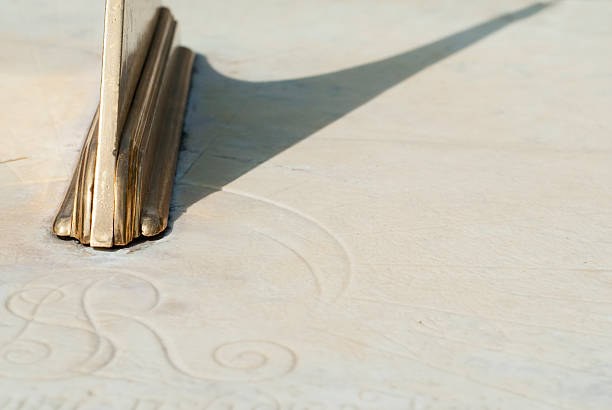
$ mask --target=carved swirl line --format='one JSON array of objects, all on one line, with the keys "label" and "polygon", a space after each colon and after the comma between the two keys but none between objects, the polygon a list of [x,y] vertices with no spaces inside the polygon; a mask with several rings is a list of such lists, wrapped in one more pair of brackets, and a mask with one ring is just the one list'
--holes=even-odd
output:
[{"label": "carved swirl line", "polygon": [[[263,340],[243,340],[232,342],[228,342],[214,348],[211,354],[213,362],[219,366],[207,374],[203,374],[192,370],[181,364],[170,348],[164,336],[152,325],[141,319],[115,313],[105,312],[106,315],[113,316],[137,323],[147,329],[157,341],[164,354],[167,363],[176,371],[191,378],[209,381],[262,381],[281,377],[293,371],[297,365],[297,355],[287,347],[275,342]],[[236,347],[247,346],[234,354],[229,353]],[[229,371],[225,376],[218,374],[225,369]],[[235,364],[236,358],[241,359],[244,364]],[[224,354],[230,354],[230,359],[225,359]],[[254,370],[264,374],[252,374]],[[281,358],[272,360],[272,356]],[[275,372],[274,365],[279,368]],[[251,357],[245,361],[245,357]]]},{"label": "carved swirl line", "polygon": [[[59,302],[67,296],[62,288],[84,281],[80,280],[67,282],[58,287],[29,287],[27,283],[22,289],[9,296],[5,303],[5,307],[8,312],[25,321],[24,325],[21,328],[9,341],[2,346],[3,356],[7,363],[18,364],[33,364],[41,362],[51,357],[53,350],[52,346],[48,343],[34,340],[23,339],[24,334],[35,324],[39,324],[73,330],[83,331],[87,332],[95,337],[97,348],[93,353],[80,364],[78,364],[66,370],[64,377],[70,377],[74,371],[76,373],[79,366],[86,363],[99,351],[99,347],[107,339],[94,329],[94,330],[84,328],[46,320],[41,320],[38,316],[43,305]],[[33,354],[32,349],[28,350],[23,348],[24,344],[43,348],[44,354],[40,355],[34,359],[17,363],[14,359],[15,357],[24,356],[28,354]],[[35,306],[30,314],[24,313],[19,311],[14,308],[14,301],[19,298],[26,303]],[[29,292],[42,290],[48,292],[39,300],[32,299],[25,296]],[[49,302],[52,295],[58,296]],[[63,378],[56,375],[52,379]],[[40,377],[46,379],[49,377]]]},{"label": "carved swirl line", "polygon": [[[90,290],[101,283],[115,278],[93,274],[85,277],[63,283],[54,287],[46,286],[31,286],[34,284],[48,278],[56,279],[58,275],[47,275],[25,284],[22,288],[7,298],[5,305],[6,310],[14,316],[24,320],[24,324],[21,328],[0,350],[4,352],[3,357],[8,363],[15,362],[10,359],[18,355],[27,353],[19,346],[24,344],[22,339],[24,334],[35,324],[43,325],[71,330],[84,331],[93,336],[95,340],[95,346],[92,352],[82,361],[69,368],[65,369],[63,374],[57,374],[50,378],[54,379],[71,377],[75,374],[90,374],[106,366],[113,360],[116,350],[111,340],[100,332],[93,315],[87,302],[87,296]],[[88,327],[76,326],[51,320],[44,320],[39,317],[43,306],[61,301],[66,298],[65,288],[82,282],[89,282],[81,295],[80,302]],[[100,352],[103,346],[107,346],[111,350],[108,358],[96,365],[91,363],[92,359]],[[159,293],[153,283],[130,273],[122,272],[124,276],[135,278],[150,285],[154,290],[156,296],[155,301],[151,309],[155,307],[159,301]],[[18,299],[34,307],[28,314],[18,310],[14,302]],[[30,347],[35,343],[47,346],[47,354],[40,355],[38,362],[43,361],[51,356],[53,348],[47,343],[34,341],[30,341]],[[27,296],[36,291],[48,292],[38,299]],[[87,366],[92,367],[88,370],[84,370]],[[49,379],[43,375],[42,379]]]},{"label": "carved swirl line", "polygon": [[270,240],[277,243],[287,249],[292,253],[306,265],[312,277],[315,284],[316,290],[316,297],[320,298],[322,294],[322,287],[320,278],[317,274],[315,269],[309,261],[300,253],[295,249],[287,244],[265,233],[261,232],[257,230],[253,230],[258,234],[263,236]]},{"label": "carved swirl line", "polygon": [[[51,354],[51,346],[47,343],[33,340],[23,339],[16,342],[17,346],[10,350],[5,351],[3,357],[7,362],[15,364],[31,364],[47,359]],[[39,349],[38,355],[36,355],[36,349]],[[30,346],[29,348],[23,347],[26,346]]]},{"label": "carved swirl line", "polygon": [[[327,235],[339,248],[343,256],[343,260],[346,265],[346,272],[342,273],[341,284],[338,289],[335,289],[331,298],[330,302],[333,303],[340,299],[347,289],[351,281],[353,270],[353,261],[347,248],[341,239],[332,233],[332,231],[320,222],[298,210],[284,204],[253,194],[224,187],[207,184],[182,183],[227,193],[266,204],[278,208],[294,215],[310,224],[315,226]],[[321,285],[321,291],[325,290]]]},{"label": "carved swirl line", "polygon": [[[51,288],[33,288],[39,290],[48,290],[49,292],[43,298],[39,303],[35,304],[32,314],[29,316],[22,314],[18,312],[13,309],[13,300],[17,298],[21,298],[23,293],[24,293],[29,291],[33,289],[23,289],[13,294],[8,297],[5,303],[5,308],[8,312],[21,319],[26,321],[20,330],[5,346],[15,341],[22,336],[27,329],[30,324],[34,321],[39,309],[45,302],[48,297],[54,292],[58,292],[60,295],[60,299],[64,297],[62,290]],[[26,301],[28,299],[22,298]]]},{"label": "carved swirl line", "polygon": [[[99,321],[101,317],[113,317],[137,323],[149,331],[160,347],[168,364],[176,371],[188,377],[210,381],[244,381],[265,380],[282,376],[292,371],[297,363],[297,355],[290,349],[275,342],[263,340],[246,340],[224,343],[210,351],[210,362],[213,366],[202,371],[194,371],[184,364],[169,347],[166,337],[153,326],[134,313],[124,314],[93,306],[90,299],[93,291],[106,281],[112,283],[122,278],[144,283],[153,290],[154,295],[152,304],[144,308],[144,312],[150,312],[160,304],[161,293],[155,283],[130,273],[123,272],[110,277],[94,273],[81,278],[54,286],[42,286],[37,284],[48,278],[57,279],[57,276],[49,275],[26,284],[19,290],[8,297],[5,303],[7,311],[25,322],[11,340],[4,344],[0,350],[0,358],[11,364],[42,364],[53,355],[53,346],[43,340],[34,340],[25,337],[34,324],[51,327],[86,332],[94,337],[94,343],[83,360],[67,368],[50,370],[52,375],[41,375],[41,379],[56,379],[73,377],[80,374],[93,374],[109,365],[116,357],[117,348],[109,337],[104,334],[104,330]],[[60,303],[77,303],[83,313],[83,320],[87,326],[79,326],[43,317],[43,309],[48,305],[54,305],[54,309],[74,315],[74,306],[58,305]],[[79,285],[79,298],[67,298],[68,286]],[[96,360],[103,352],[108,355]],[[19,378],[10,374],[6,375],[10,377]],[[20,306],[17,301],[26,306]]]},{"label": "carved swirl line", "polygon": [[[88,302],[88,296],[91,290],[97,285],[104,281],[104,279],[100,279],[92,282],[84,290],[81,299],[81,304],[86,320],[88,321],[96,335],[101,335],[98,324],[94,318],[95,316],[90,312],[90,308]],[[110,356],[107,361],[100,364],[98,368],[93,369],[85,373],[93,374],[95,371],[100,370],[110,364],[116,355],[117,350],[115,346],[109,338],[100,336],[96,338],[96,344],[94,350],[89,358],[94,358],[101,350],[105,341],[111,350]],[[81,365],[84,366],[86,362]]]}]

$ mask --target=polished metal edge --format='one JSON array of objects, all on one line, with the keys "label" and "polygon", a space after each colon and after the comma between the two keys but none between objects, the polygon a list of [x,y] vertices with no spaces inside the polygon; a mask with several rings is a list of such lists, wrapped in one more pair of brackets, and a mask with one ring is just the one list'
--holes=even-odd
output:
[{"label": "polished metal edge", "polygon": [[79,240],[82,244],[89,244],[90,239],[91,215],[91,211],[93,192],[94,172],[97,147],[97,136],[99,121],[99,108],[98,108],[91,123],[78,159],[72,178],[61,205],[53,224],[53,231],[57,236],[66,237],[72,237]]},{"label": "polished metal edge", "polygon": [[195,54],[189,49],[182,47],[178,47],[173,50],[164,80],[160,101],[153,125],[154,130],[151,143],[156,147],[150,183],[148,192],[145,193],[141,219],[142,235],[149,237],[160,234],[167,228],[173,184],[176,171],[178,156],[178,150],[182,133],[184,115],[188,99],[191,77]]},{"label": "polished metal edge", "polygon": [[116,169],[115,182],[114,231],[114,245],[125,245],[140,235],[140,192],[142,188],[142,174],[150,173],[149,169],[153,166],[149,151],[152,128],[153,115],[156,107],[159,103],[159,93],[164,72],[166,68],[173,41],[176,23],[168,9],[162,9],[157,27],[141,77],[121,138]]},{"label": "polished metal edge", "polygon": [[[117,246],[125,246],[141,235],[151,237],[159,234],[167,228],[170,203],[184,116],[189,90],[192,69],[195,55],[188,49],[176,46],[176,22],[168,9],[160,8],[156,11],[157,22],[149,43],[141,42],[141,47],[147,47],[136,52],[146,56],[129,106],[125,114],[125,124],[117,133],[120,137],[117,143],[103,131],[103,89],[100,105],[94,117],[79,157],[73,176],[52,227],[53,232],[60,237],[72,237],[87,245],[106,248]],[[109,4],[124,5],[127,0],[107,0],[106,25],[124,23],[109,19]],[[102,152],[111,141],[114,147],[111,153],[114,159],[109,162]],[[106,177],[111,176],[112,196],[100,195],[107,187]],[[121,111],[121,102],[117,99],[114,113]],[[108,225],[108,215],[104,215],[109,209],[112,214]],[[100,87],[105,88],[104,76]],[[124,83],[120,77],[116,84]],[[105,49],[108,44],[105,32]],[[104,222],[96,224],[96,218]],[[118,115],[117,123],[122,120]]]},{"label": "polished metal edge", "polygon": [[115,168],[122,130],[139,80],[158,17],[159,0],[106,0],[101,86],[100,115],[92,213],[91,246],[108,247],[113,246]]}]

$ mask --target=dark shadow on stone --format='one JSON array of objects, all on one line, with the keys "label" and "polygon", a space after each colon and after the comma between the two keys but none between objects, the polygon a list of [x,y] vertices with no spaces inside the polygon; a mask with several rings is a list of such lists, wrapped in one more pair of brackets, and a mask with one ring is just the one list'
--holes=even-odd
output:
[{"label": "dark shadow on stone", "polygon": [[212,69],[205,56],[198,55],[196,59],[184,130],[170,221],[170,226],[192,204],[229,183],[271,158],[374,98],[386,90],[432,65],[468,47],[512,23],[529,17],[548,7],[550,3],[538,3],[498,17],[423,46],[382,60],[327,74],[292,80],[253,83],[229,78]]}]

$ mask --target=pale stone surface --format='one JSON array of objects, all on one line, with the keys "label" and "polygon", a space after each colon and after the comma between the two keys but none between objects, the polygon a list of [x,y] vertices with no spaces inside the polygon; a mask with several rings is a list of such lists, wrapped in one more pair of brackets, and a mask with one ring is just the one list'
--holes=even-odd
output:
[{"label": "pale stone surface", "polygon": [[496,16],[530,6],[526,0],[420,1],[174,1],[170,4],[182,27],[182,41],[198,52],[173,211],[173,231],[162,238],[115,251],[97,251],[54,238],[49,229],[97,101],[103,1],[4,1],[0,18],[0,123],[4,132],[0,152],[0,301],[0,409],[554,409],[608,409],[612,407],[612,143],[609,114],[612,103],[612,2],[566,0],[512,22]]}]

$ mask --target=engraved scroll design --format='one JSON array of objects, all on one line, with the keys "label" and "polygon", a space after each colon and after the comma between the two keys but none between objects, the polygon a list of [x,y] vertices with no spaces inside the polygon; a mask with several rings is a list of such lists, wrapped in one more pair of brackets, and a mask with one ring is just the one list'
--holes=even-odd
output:
[{"label": "engraved scroll design", "polygon": [[27,284],[5,299],[5,310],[22,322],[11,338],[0,345],[0,376],[19,379],[52,380],[92,375],[108,369],[114,376],[121,377],[120,367],[115,366],[118,356],[128,356],[136,351],[130,349],[131,341],[122,340],[137,328],[146,339],[146,346],[157,345],[157,350],[145,349],[150,355],[158,352],[157,357],[143,358],[143,361],[164,363],[177,372],[190,378],[211,381],[252,381],[280,377],[292,371],[297,363],[295,352],[280,344],[264,340],[243,340],[224,343],[209,351],[193,353],[208,357],[206,368],[190,369],[188,360],[176,352],[169,337],[149,323],[144,316],[151,317],[160,301],[160,291],[153,282],[130,272],[96,272],[86,271],[79,273],[70,271],[42,277]]},{"label": "engraved scroll design", "polygon": [[[201,184],[200,188],[214,193],[214,200],[201,202],[190,209],[191,215],[206,220],[206,229],[212,232],[217,225],[220,233],[226,233],[234,229],[243,237],[252,235],[259,241],[266,242],[270,248],[277,246],[282,247],[286,253],[294,258],[293,267],[303,266],[309,275],[314,287],[313,301],[322,305],[331,305],[339,301],[347,290],[352,279],[354,262],[348,249],[340,237],[319,220],[304,213],[296,208],[268,198],[228,188]],[[223,243],[216,234],[211,247]],[[287,269],[287,272],[296,275],[296,271]],[[227,217],[227,210],[231,210],[231,218]],[[233,246],[233,242],[228,242],[228,247]]]}]

